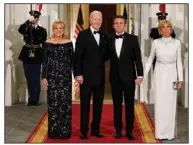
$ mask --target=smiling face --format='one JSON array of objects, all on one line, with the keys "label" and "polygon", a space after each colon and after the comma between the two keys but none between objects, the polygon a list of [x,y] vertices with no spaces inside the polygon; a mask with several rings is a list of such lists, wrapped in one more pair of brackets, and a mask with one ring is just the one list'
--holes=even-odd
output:
[{"label": "smiling face", "polygon": [[99,30],[102,24],[102,14],[98,11],[93,11],[90,15],[90,24],[95,30]]},{"label": "smiling face", "polygon": [[167,21],[169,20],[164,20],[166,21],[163,21],[160,23],[158,29],[159,27],[159,31],[162,36],[168,38],[166,37],[170,37],[172,32],[172,26],[171,22]]},{"label": "smiling face", "polygon": [[58,21],[54,23],[52,28],[53,30],[54,36],[57,37],[64,37],[65,25],[62,21]]}]

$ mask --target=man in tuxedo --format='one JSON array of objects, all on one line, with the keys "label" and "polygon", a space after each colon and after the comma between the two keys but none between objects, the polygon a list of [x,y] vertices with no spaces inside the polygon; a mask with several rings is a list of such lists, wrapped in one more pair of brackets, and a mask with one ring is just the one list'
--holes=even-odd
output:
[{"label": "man in tuxedo", "polygon": [[[134,100],[135,84],[140,85],[143,79],[143,67],[141,59],[141,54],[138,42],[138,40],[137,36],[128,34],[129,33],[124,32],[125,27],[126,25],[126,21],[124,17],[120,15],[119,15],[114,18],[114,22],[113,26],[115,30],[115,34],[110,37],[109,36],[108,42],[109,46],[110,64],[110,80],[112,96],[113,100],[114,112],[114,124],[116,132],[115,138],[121,138],[122,136],[122,105],[123,99],[124,97],[125,107],[125,113],[126,119],[125,117],[126,127],[126,135],[128,139],[132,140],[136,139],[135,138],[132,132],[134,127]],[[137,71],[137,75],[136,77],[136,73]],[[124,96],[123,94],[124,91]]]},{"label": "man in tuxedo", "polygon": [[87,134],[89,130],[89,118],[90,106],[91,94],[93,94],[93,119],[91,125],[91,136],[95,136],[102,139],[103,135],[100,132],[100,124],[103,104],[104,96],[105,71],[105,62],[106,44],[107,46],[106,39],[106,35],[99,31],[102,23],[102,13],[99,11],[93,11],[90,15],[90,26],[88,29],[81,31],[78,35],[75,46],[75,78],[80,85],[80,102],[81,118],[80,127],[81,135],[81,139],[87,139]]}]

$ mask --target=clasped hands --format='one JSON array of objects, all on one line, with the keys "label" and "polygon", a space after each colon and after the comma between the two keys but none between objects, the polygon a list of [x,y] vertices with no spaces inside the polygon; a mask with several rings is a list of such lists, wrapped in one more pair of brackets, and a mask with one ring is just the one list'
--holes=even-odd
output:
[{"label": "clasped hands", "polygon": [[75,79],[79,84],[83,84],[83,82],[84,80],[82,75],[78,76],[76,76]]},{"label": "clasped hands", "polygon": [[138,78],[135,80],[135,84],[138,86],[140,86],[141,82],[142,84],[143,78]]}]

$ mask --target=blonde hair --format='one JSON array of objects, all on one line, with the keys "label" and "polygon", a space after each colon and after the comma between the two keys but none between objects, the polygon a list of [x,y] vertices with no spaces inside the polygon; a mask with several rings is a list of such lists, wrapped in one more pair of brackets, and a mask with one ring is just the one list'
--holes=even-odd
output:
[{"label": "blonde hair", "polygon": [[[56,22],[55,20],[52,26],[52,31],[54,32],[54,30],[58,24],[61,25],[64,31],[63,32],[62,38],[65,38],[66,37],[65,33],[66,25],[64,22],[65,21],[60,20],[56,20]],[[53,33],[51,37],[52,38],[54,38],[54,33]]]},{"label": "blonde hair", "polygon": [[160,22],[158,26],[159,35],[160,33],[161,35],[161,30],[164,25],[166,24],[171,28],[171,32],[173,28],[171,27],[173,27],[171,21],[167,20],[164,20],[160,21]]}]

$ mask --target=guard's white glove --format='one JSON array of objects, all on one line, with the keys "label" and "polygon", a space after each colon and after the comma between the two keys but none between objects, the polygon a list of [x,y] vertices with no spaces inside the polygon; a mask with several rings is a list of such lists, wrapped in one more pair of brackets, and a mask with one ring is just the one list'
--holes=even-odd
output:
[{"label": "guard's white glove", "polygon": [[30,16],[28,20],[31,22],[34,20],[34,16]]}]

